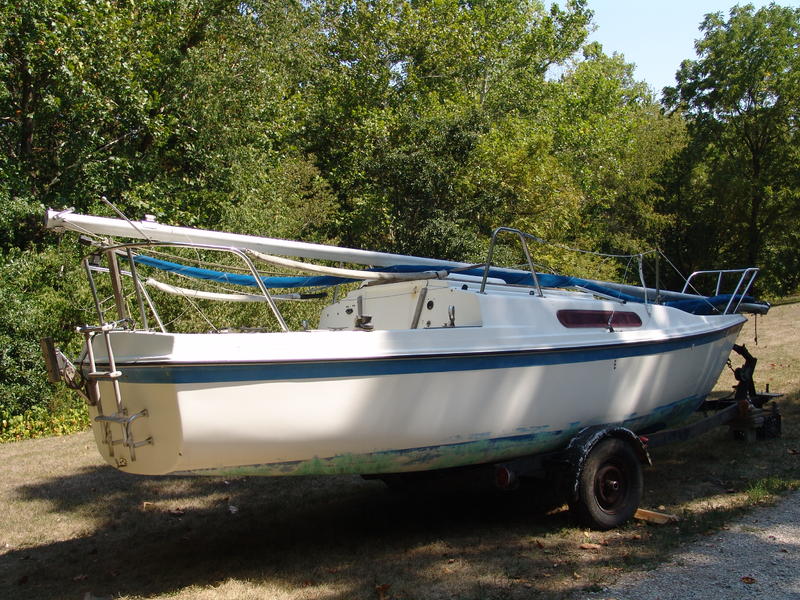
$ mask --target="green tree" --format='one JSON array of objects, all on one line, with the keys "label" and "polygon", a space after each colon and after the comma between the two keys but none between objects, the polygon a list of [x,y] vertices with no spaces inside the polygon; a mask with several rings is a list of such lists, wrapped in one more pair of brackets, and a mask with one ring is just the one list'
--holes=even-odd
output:
[{"label": "green tree", "polygon": [[472,155],[480,149],[483,135],[491,137],[510,111],[534,116],[550,88],[545,76],[550,65],[562,63],[578,49],[586,35],[590,13],[582,0],[569,0],[563,9],[554,5],[547,11],[541,2],[530,0],[493,0],[465,3],[456,0],[414,2],[383,0],[371,2],[321,2],[327,41],[327,66],[314,86],[307,152],[316,155],[320,169],[336,193],[342,206],[341,237],[349,245],[366,245],[406,252],[457,258],[474,254],[476,233],[488,222],[498,200],[472,183],[467,170],[475,165]]},{"label": "green tree", "polygon": [[620,55],[607,56],[596,42],[584,48],[584,58],[573,65],[562,78],[562,87],[552,107],[556,151],[559,161],[568,169],[582,196],[580,231],[586,246],[609,252],[637,252],[657,245],[668,218],[656,211],[664,193],[658,179],[661,169],[686,143],[681,118],[664,116],[647,85],[634,79],[632,66]]},{"label": "green tree", "polygon": [[[40,215],[44,207],[70,205],[85,211],[105,210],[96,199],[105,194],[133,216],[154,213],[164,220],[190,225],[216,226],[242,196],[257,193],[250,185],[264,179],[260,171],[273,172],[283,157],[306,160],[293,144],[308,112],[301,91],[318,71],[316,42],[323,37],[313,8],[299,2],[213,0],[149,0],[96,3],[88,0],[24,0],[0,5],[0,116],[0,148],[0,192],[8,198],[0,225],[0,247],[20,246],[38,239]],[[258,171],[249,179],[241,175],[245,167]]]},{"label": "green tree", "polygon": [[[12,208],[40,213],[44,204],[69,204],[85,210],[103,193],[117,199],[142,172],[143,158],[174,135],[177,124],[172,108],[178,105],[176,82],[182,66],[195,48],[205,41],[212,22],[236,13],[237,1],[217,0],[213,2],[154,0],[97,3],[86,0],[25,0],[0,3],[0,72],[4,84],[0,90],[0,145],[8,162],[3,165],[3,183]],[[37,234],[35,227],[20,228],[4,233],[5,245],[20,245]]]},{"label": "green tree", "polygon": [[707,258],[765,266],[766,286],[777,292],[786,292],[796,287],[800,281],[796,267],[800,261],[796,222],[800,213],[800,173],[798,169],[798,119],[800,115],[800,53],[797,46],[800,33],[800,10],[772,4],[756,11],[752,5],[731,8],[727,21],[721,13],[707,14],[700,28],[704,37],[695,43],[699,59],[684,61],[676,75],[677,86],[665,89],[665,102],[670,109],[683,115],[687,122],[692,142],[682,162],[683,173],[676,183],[674,208],[682,215],[678,222],[694,239],[686,239],[677,228],[674,239],[695,259]]},{"label": "green tree", "polygon": [[[157,138],[141,160],[141,175],[131,182],[125,201],[142,212],[149,206],[157,208],[162,218],[183,224],[210,227],[242,226],[242,204],[254,214],[246,219],[250,231],[259,219],[262,225],[259,234],[314,237],[319,233],[312,226],[294,230],[281,226],[270,230],[269,223],[299,222],[309,215],[293,212],[293,197],[325,188],[310,186],[299,175],[302,161],[312,166],[314,159],[303,152],[298,141],[307,122],[309,89],[320,71],[320,41],[323,37],[313,8],[298,2],[255,0],[240,4],[235,12],[217,15],[207,26],[205,40],[192,49],[172,76],[164,112],[170,120],[169,135]],[[325,229],[330,210],[319,210],[319,229]],[[321,192],[320,206],[327,206],[327,192]],[[285,176],[294,169],[295,176]]]}]

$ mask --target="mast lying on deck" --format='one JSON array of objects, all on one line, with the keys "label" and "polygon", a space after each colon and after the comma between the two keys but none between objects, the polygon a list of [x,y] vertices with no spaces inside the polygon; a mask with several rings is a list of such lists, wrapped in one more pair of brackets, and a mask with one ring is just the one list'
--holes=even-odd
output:
[{"label": "mast lying on deck", "polygon": [[134,221],[77,214],[69,210],[60,211],[48,209],[44,227],[58,231],[68,230],[96,235],[115,236],[159,242],[171,242],[221,245],[253,250],[261,253],[375,266],[414,265],[459,268],[470,266],[466,263],[388,253],[361,250],[321,244],[285,240],[281,239],[165,225],[150,220]]}]

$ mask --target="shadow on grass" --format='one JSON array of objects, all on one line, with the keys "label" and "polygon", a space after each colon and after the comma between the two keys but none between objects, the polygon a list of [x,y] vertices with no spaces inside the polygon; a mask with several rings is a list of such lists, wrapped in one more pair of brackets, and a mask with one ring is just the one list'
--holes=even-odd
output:
[{"label": "shadow on grass", "polygon": [[321,591],[308,597],[378,598],[374,586],[387,583],[398,592],[412,581],[415,591],[427,577],[432,589],[442,585],[432,565],[459,556],[474,566],[473,582],[458,581],[459,597],[492,597],[503,590],[493,590],[491,581],[507,571],[507,554],[499,547],[508,532],[543,533],[568,526],[565,515],[534,515],[522,497],[477,492],[413,494],[390,493],[381,484],[350,477],[266,479],[135,478],[103,466],[17,488],[21,500],[48,500],[54,512],[92,521],[91,535],[9,551],[0,557],[1,597],[48,598],[83,598],[86,591],[101,596],[149,596],[173,594],[189,586],[216,586],[231,579],[276,585],[289,597],[304,588],[319,587]]},{"label": "shadow on grass", "polygon": [[[88,592],[101,597],[154,597],[224,586],[232,580],[248,583],[256,591],[252,597],[381,598],[375,586],[390,585],[384,598],[563,598],[580,590],[592,589],[591,576],[573,577],[574,572],[647,562],[657,557],[657,549],[644,542],[635,542],[612,559],[603,551],[576,559],[568,552],[578,544],[558,534],[574,527],[563,510],[546,515],[531,509],[531,498],[525,494],[501,494],[475,490],[402,494],[388,492],[380,482],[367,482],[355,477],[318,477],[275,479],[136,478],[99,466],[17,489],[22,499],[50,501],[54,512],[90,519],[95,524],[90,535],[14,550],[0,556],[1,598],[81,598]],[[642,537],[631,529],[625,542]],[[236,598],[223,594],[212,598]]]}]

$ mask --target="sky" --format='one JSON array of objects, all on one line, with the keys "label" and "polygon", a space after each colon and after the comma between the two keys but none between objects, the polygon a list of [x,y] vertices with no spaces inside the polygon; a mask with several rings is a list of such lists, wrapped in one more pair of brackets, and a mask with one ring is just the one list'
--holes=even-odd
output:
[{"label": "sky", "polygon": [[[734,0],[589,0],[589,6],[594,12],[594,22],[598,29],[588,39],[601,42],[605,54],[622,53],[628,63],[636,63],[635,79],[646,81],[659,96],[663,87],[674,85],[676,72],[684,59],[695,59],[694,41],[700,37],[699,26],[705,14],[720,11],[727,17],[730,8],[738,3]],[[793,7],[800,7],[800,0],[778,0],[776,4]],[[738,4],[752,3],[756,8],[767,5],[768,1],[748,0]]]}]

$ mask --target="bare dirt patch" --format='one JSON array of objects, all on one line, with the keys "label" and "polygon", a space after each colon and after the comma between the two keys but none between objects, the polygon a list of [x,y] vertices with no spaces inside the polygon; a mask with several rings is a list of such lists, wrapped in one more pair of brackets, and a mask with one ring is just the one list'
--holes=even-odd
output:
[{"label": "bare dirt patch", "polygon": [[[577,529],[562,508],[546,514],[533,510],[530,496],[470,490],[401,494],[387,491],[382,483],[353,477],[255,478],[231,479],[128,476],[102,464],[90,433],[0,445],[0,597],[31,600],[100,598],[307,599],[572,598],[578,593],[600,589],[624,571],[652,566],[664,560],[677,545],[712,533],[753,505],[772,501],[779,492],[800,485],[799,373],[800,358],[800,305],[779,306],[758,322],[758,346],[751,321],[740,338],[759,359],[757,382],[788,393],[781,403],[785,417],[783,438],[747,445],[731,440],[723,427],[689,443],[653,450],[654,467],[646,470],[643,506],[680,515],[680,523],[660,527],[634,522],[614,532],[599,533]],[[728,390],[734,381],[726,372],[717,389]]]}]

